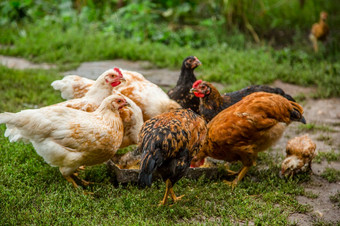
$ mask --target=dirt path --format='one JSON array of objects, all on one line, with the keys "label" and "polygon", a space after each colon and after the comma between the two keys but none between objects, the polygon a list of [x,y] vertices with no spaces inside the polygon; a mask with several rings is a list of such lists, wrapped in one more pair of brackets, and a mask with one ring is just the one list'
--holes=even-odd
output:
[{"label": "dirt path", "polygon": [[[284,135],[281,139],[273,148],[272,155],[284,155],[285,151],[285,146],[288,140],[296,136],[308,133],[316,143],[318,152],[329,152],[333,150],[338,154],[340,149],[340,98],[322,99],[313,99],[310,97],[316,89],[312,88],[307,88],[281,82],[277,81],[271,85],[282,88],[286,92],[293,96],[302,95],[307,98],[300,102],[303,106],[305,110],[305,117],[308,123],[316,124],[316,129],[307,132],[303,130],[295,123],[288,127]],[[304,184],[306,191],[312,193],[318,197],[310,198],[303,196],[296,198],[300,203],[312,205],[313,211],[306,214],[295,213],[290,216],[289,220],[293,223],[297,223],[297,225],[310,225],[317,222],[326,222],[333,223],[340,222],[340,211],[339,204],[332,203],[330,197],[340,192],[340,182],[331,183],[319,176],[324,172],[326,168],[332,168],[340,171],[340,162],[328,162],[325,160],[320,163],[314,163],[312,169],[314,174],[309,182]],[[166,89],[168,89],[176,84],[180,70],[173,70],[152,68],[150,63],[141,61],[139,62],[134,62],[122,60],[110,60],[112,61],[91,62],[87,62],[80,65],[76,70],[65,72],[64,75],[75,74],[89,78],[96,79],[104,70],[114,67],[120,67],[129,70],[137,71],[141,73],[148,79]],[[42,68],[47,69],[54,65],[42,64],[33,64],[23,59],[11,57],[0,56],[0,63],[12,68],[22,69],[31,68]],[[220,89],[224,87],[220,84],[214,83]]]},{"label": "dirt path", "polygon": [[[294,96],[301,94],[306,95],[306,100],[301,102],[305,111],[304,115],[308,123],[313,123],[319,126],[323,126],[324,129],[315,130],[310,132],[302,131],[298,128],[298,124],[294,124],[288,127],[284,135],[277,144],[273,147],[274,153],[284,154],[284,148],[288,140],[296,136],[308,133],[315,143],[316,143],[318,152],[329,152],[333,150],[338,153],[340,149],[340,98],[322,99],[314,99],[310,98],[311,94],[315,91],[313,88],[309,88],[301,87],[276,81],[273,85],[282,88],[286,92]],[[327,222],[336,224],[336,222],[340,222],[340,208],[331,201],[330,197],[340,193],[340,182],[331,183],[319,176],[328,168],[332,168],[340,171],[340,162],[328,162],[324,160],[320,163],[313,163],[312,168],[314,174],[311,178],[311,180],[304,184],[305,191],[312,194],[317,195],[317,198],[313,198],[302,196],[298,196],[297,199],[301,204],[309,204],[313,209],[312,211],[306,214],[295,213],[290,216],[289,220],[293,223],[295,222],[299,225],[311,225],[317,222]]]}]

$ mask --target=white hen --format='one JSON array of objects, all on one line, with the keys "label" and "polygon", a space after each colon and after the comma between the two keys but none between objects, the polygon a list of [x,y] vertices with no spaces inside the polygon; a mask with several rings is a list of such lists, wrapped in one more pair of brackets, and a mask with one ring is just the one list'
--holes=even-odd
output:
[{"label": "white hen", "polygon": [[144,121],[166,112],[168,112],[181,107],[178,103],[170,99],[168,95],[159,87],[153,83],[144,78],[142,74],[135,72],[122,70],[122,72],[126,81],[123,85],[115,88],[117,90],[134,101],[142,110],[143,116]]},{"label": "white hen", "polygon": [[[112,94],[119,95],[127,100],[130,106],[126,108],[126,109],[121,115],[124,125],[124,135],[123,142],[121,148],[137,143],[138,134],[142,126],[143,122],[142,113],[140,108],[130,99],[123,95],[119,92],[112,89],[121,83],[121,80],[125,81],[125,80],[119,68],[114,68],[106,71],[98,77],[96,81],[91,80],[77,76],[72,75],[70,76],[66,76],[62,81],[58,80],[52,83],[52,85],[56,86],[55,82],[60,82],[56,84],[60,84],[63,81],[63,88],[62,95],[70,96],[72,92],[69,90],[76,90],[75,94],[80,97],[80,92],[84,92],[85,95],[83,97],[77,99],[73,99],[63,102],[57,104],[55,105],[68,107],[84,111],[91,112],[96,110],[99,106],[102,100],[108,96]],[[66,82],[71,82],[72,86],[68,86]],[[85,84],[89,84],[89,81],[92,81],[91,85],[83,85]]]},{"label": "white hen", "polygon": [[[123,94],[128,97],[132,100],[141,108],[143,115],[144,121],[162,113],[167,112],[180,107],[178,103],[170,99],[166,93],[159,87],[153,83],[147,80],[142,74],[135,72],[131,71],[121,70],[124,77],[126,81],[125,83],[113,89],[120,91]],[[73,91],[73,96],[80,96],[87,92],[85,89],[75,89],[72,87],[81,87],[77,84],[81,84],[88,83],[90,79],[79,77],[83,79],[72,79],[72,77],[68,78],[66,75],[65,79],[71,82],[65,86],[69,85],[68,92]],[[64,96],[66,95],[62,89],[61,91],[61,95]]]},{"label": "white hen", "polygon": [[[10,132],[6,133],[10,140],[17,140],[12,138],[18,136],[30,141],[39,155],[43,157],[46,162],[52,166],[58,167],[63,176],[77,188],[77,184],[74,180],[75,175],[73,173],[82,165],[88,166],[102,163],[112,158],[122,143],[123,135],[123,124],[119,113],[124,111],[127,104],[126,100],[119,95],[113,95],[106,98],[97,110],[90,113],[61,106],[51,106],[38,109],[26,110],[16,113],[9,113],[7,112],[0,114],[0,124],[4,123],[10,128],[16,128],[11,130],[14,134]],[[81,180],[85,185],[88,182]]]},{"label": "white hen", "polygon": [[82,97],[77,99],[73,99],[63,102],[56,104],[58,106],[63,106],[72,108],[84,111],[91,112],[95,111],[99,106],[103,100],[107,97],[112,94],[113,88],[121,84],[121,81],[125,80],[119,68],[114,68],[108,70],[101,74],[89,89],[87,93]]}]

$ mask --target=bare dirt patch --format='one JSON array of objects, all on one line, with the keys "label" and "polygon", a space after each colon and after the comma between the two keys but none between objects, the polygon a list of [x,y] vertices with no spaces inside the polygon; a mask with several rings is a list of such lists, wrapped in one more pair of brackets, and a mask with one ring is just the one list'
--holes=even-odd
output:
[{"label": "bare dirt patch", "polygon": [[[298,123],[294,123],[288,127],[284,135],[273,148],[273,154],[285,156],[285,147],[288,140],[294,137],[308,133],[316,144],[318,152],[327,152],[334,151],[339,154],[340,144],[340,98],[320,99],[314,99],[310,97],[316,88],[302,87],[277,81],[272,84],[281,88],[286,92],[294,96],[302,94],[306,96],[306,100],[301,103],[305,111],[304,115],[308,123],[313,123],[321,128],[309,131],[301,130]],[[298,225],[311,225],[318,222],[335,224],[340,222],[340,209],[338,205],[331,202],[330,197],[340,192],[340,182],[330,183],[326,180],[320,177],[326,168],[332,168],[340,171],[340,162],[329,162],[324,160],[319,163],[313,163],[312,167],[313,175],[307,183],[303,184],[306,192],[311,192],[319,197],[313,198],[302,196],[297,197],[298,202],[302,204],[307,204],[311,206],[313,210],[307,214],[295,213],[289,217],[289,221]]]}]

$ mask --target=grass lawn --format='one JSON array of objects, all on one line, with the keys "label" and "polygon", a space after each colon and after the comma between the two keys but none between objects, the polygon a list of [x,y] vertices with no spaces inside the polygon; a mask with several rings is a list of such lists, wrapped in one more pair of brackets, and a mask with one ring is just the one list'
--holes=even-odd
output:
[{"label": "grass lawn", "polygon": [[[4,137],[5,125],[0,125],[0,225],[30,224],[60,224],[64,225],[77,224],[93,225],[104,224],[162,224],[171,225],[177,223],[185,224],[206,222],[230,224],[252,222],[264,225],[287,224],[287,219],[290,213],[304,213],[310,211],[310,206],[298,204],[295,195],[307,195],[300,183],[309,179],[309,175],[302,175],[293,179],[283,180],[278,177],[279,167],[282,156],[271,157],[268,153],[260,153],[257,167],[252,168],[237,188],[233,191],[219,179],[211,181],[202,178],[197,181],[182,179],[173,188],[178,195],[185,195],[182,201],[173,205],[158,207],[158,203],[163,197],[165,186],[162,182],[155,182],[152,187],[142,190],[134,184],[114,186],[110,181],[110,177],[105,164],[87,168],[80,176],[85,179],[96,183],[84,189],[74,189],[62,176],[57,168],[52,168],[43,161],[30,144],[18,143],[9,143],[8,139]],[[61,77],[57,71],[46,70],[35,70],[19,71],[0,67],[0,112],[9,111],[15,112],[24,109],[45,106],[61,101],[60,94],[50,87],[50,82]],[[93,195],[85,195],[84,192],[93,192]]]}]

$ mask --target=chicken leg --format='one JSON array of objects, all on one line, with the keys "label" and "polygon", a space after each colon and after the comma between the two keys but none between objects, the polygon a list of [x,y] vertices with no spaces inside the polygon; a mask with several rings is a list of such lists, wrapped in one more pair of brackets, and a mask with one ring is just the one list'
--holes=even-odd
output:
[{"label": "chicken leg", "polygon": [[166,190],[164,196],[162,200],[159,204],[159,206],[165,205],[167,201],[169,195],[170,189],[171,187],[172,189],[172,184],[170,180],[168,178],[165,183],[166,183]]},{"label": "chicken leg", "polygon": [[77,173],[75,173],[73,174],[68,176],[64,176],[64,177],[68,182],[72,183],[72,184],[74,188],[78,188],[78,185],[74,179],[75,178],[80,181],[83,186],[87,186],[91,184],[93,184],[93,182],[89,182],[85,180],[78,177]]},{"label": "chicken leg", "polygon": [[234,190],[234,189],[238,183],[238,182],[242,180],[245,175],[248,171],[250,167],[248,166],[244,166],[241,170],[237,177],[232,181],[230,181],[224,180],[223,182],[232,187],[232,190]]},{"label": "chicken leg", "polygon": [[318,43],[316,42],[318,42],[316,37],[312,34],[311,33],[309,37],[313,45],[314,52],[317,53],[318,51]]},{"label": "chicken leg", "polygon": [[224,166],[226,172],[230,175],[235,175],[239,173],[240,171],[237,172],[235,171],[230,170],[229,163],[225,163]]},{"label": "chicken leg", "polygon": [[170,180],[168,178],[166,181],[166,191],[162,201],[160,202],[159,206],[164,205],[167,203],[167,200],[170,193],[172,199],[173,199],[174,202],[176,202],[180,200],[181,200],[182,197],[184,197],[184,195],[180,196],[176,196],[173,190],[173,186]]},{"label": "chicken leg", "polygon": [[78,186],[74,179],[70,176],[64,176],[64,177],[68,182],[72,183],[72,184],[74,188],[78,188]]}]

